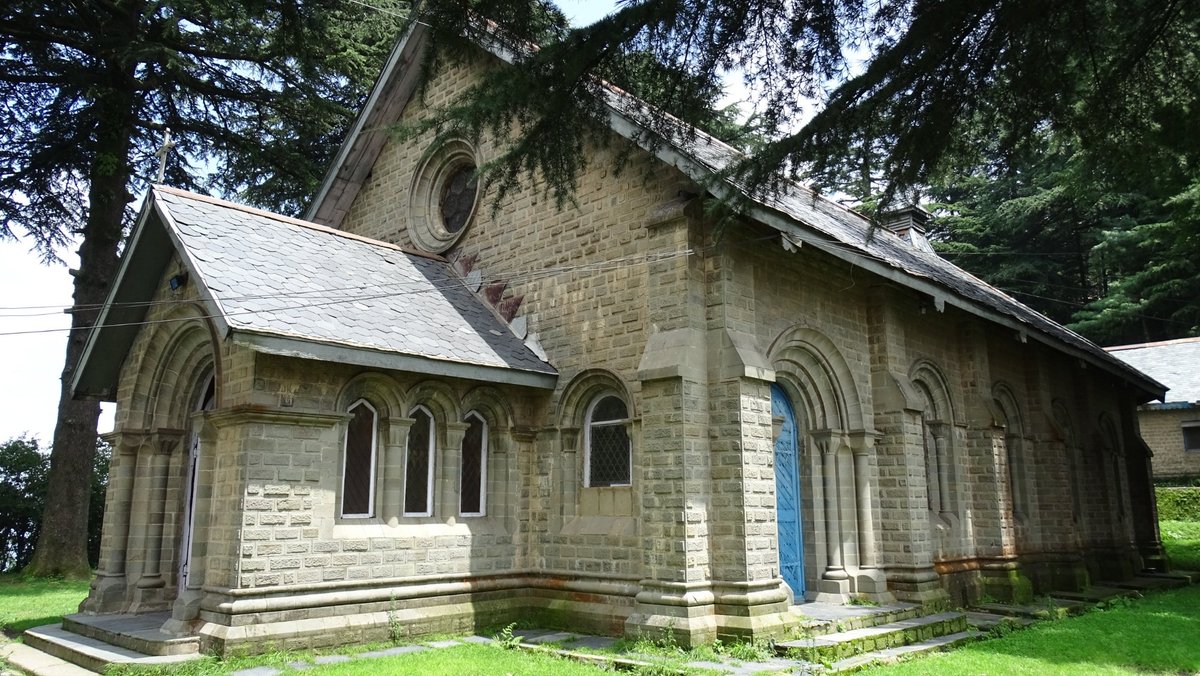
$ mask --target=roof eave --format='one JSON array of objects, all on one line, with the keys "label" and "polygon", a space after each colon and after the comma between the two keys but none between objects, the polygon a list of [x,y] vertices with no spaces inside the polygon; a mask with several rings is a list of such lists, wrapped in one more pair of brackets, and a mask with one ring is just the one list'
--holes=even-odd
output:
[{"label": "roof eave", "polygon": [[507,384],[551,390],[557,385],[558,374],[434,359],[421,356],[348,345],[340,345],[300,338],[234,329],[231,334],[233,342],[258,352],[325,362],[339,363],[417,373],[433,376],[459,378],[476,381]]},{"label": "roof eave", "polygon": [[427,28],[414,20],[393,49],[385,63],[384,67],[360,113],[352,125],[322,181],[317,193],[302,217],[306,220],[340,229],[340,218],[335,218],[335,213],[325,213],[335,185],[340,180],[350,180],[342,177],[343,168],[353,174],[364,162],[373,163],[379,149],[368,142],[359,143],[361,137],[370,134],[378,135],[379,147],[386,132],[383,128],[395,120],[377,120],[381,101],[397,86],[404,90],[403,103],[398,109],[403,110],[420,74],[419,69],[409,68],[400,69],[402,65],[411,65],[424,47]]}]

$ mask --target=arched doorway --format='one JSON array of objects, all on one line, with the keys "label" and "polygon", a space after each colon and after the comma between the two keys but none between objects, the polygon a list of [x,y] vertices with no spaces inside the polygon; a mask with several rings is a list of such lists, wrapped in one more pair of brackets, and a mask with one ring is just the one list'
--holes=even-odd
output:
[{"label": "arched doorway", "polygon": [[786,392],[776,383],[771,388],[772,414],[777,434],[774,444],[777,511],[778,547],[781,576],[793,591],[795,599],[802,600],[806,593],[803,554],[804,554],[801,511],[800,450],[799,433],[795,411]]},{"label": "arched doorway", "polygon": [[[195,506],[199,476],[199,467],[201,452],[201,438],[198,421],[193,420],[192,429],[189,441],[189,454],[185,471],[186,490],[184,504],[183,527],[181,538],[179,561],[178,590],[188,589],[190,568],[192,556],[192,545],[195,526]],[[214,407],[215,395],[215,378],[210,375],[196,403],[195,411],[209,411]]]}]

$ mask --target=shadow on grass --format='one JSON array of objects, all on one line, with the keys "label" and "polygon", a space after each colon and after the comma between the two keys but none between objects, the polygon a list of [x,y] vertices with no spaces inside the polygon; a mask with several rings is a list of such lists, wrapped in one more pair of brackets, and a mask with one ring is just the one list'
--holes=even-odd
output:
[{"label": "shadow on grass", "polygon": [[1193,587],[1171,592],[1156,593],[1131,605],[1093,612],[1073,619],[1044,623],[1002,639],[977,643],[963,650],[981,656],[991,656],[1000,670],[1022,671],[1029,668],[1031,662],[1069,667],[1076,670],[1107,669],[1184,673],[1200,672],[1200,588]]},{"label": "shadow on grass", "polygon": [[28,629],[51,624],[61,624],[63,617],[62,615],[48,615],[43,617],[23,619],[22,620],[10,623],[4,626],[4,633],[10,637],[16,637]]}]

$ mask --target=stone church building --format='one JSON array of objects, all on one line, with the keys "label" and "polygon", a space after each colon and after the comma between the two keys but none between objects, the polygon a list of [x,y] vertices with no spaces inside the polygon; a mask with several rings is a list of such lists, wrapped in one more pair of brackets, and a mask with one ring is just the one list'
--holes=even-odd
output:
[{"label": "stone church building", "polygon": [[560,210],[535,187],[515,193],[493,212],[472,171],[497,153],[495,145],[429,135],[399,142],[381,130],[449,100],[503,61],[503,54],[442,69],[423,92],[416,87],[427,36],[418,25],[399,43],[304,221],[164,187],[151,190],[129,241],[119,277],[72,384],[76,393],[118,403],[100,568],[83,613],[172,612],[164,631],[199,634],[205,650],[221,652],[343,643],[407,634],[474,630],[520,619],[613,635],[669,629],[685,644],[726,636],[773,636],[794,626],[805,601],[900,600],[946,605],[980,598],[1015,599],[1163,567],[1147,448],[1139,436],[1135,407],[1163,395],[1163,386],[937,256],[924,238],[925,212],[909,208],[883,228],[795,183],[752,203],[741,220],[717,236],[695,195],[734,189],[709,180],[737,151],[701,134],[633,153],[626,171],[614,173],[611,157],[638,139],[646,109],[617,90],[610,93],[612,148],[597,150],[579,182],[576,205]]}]

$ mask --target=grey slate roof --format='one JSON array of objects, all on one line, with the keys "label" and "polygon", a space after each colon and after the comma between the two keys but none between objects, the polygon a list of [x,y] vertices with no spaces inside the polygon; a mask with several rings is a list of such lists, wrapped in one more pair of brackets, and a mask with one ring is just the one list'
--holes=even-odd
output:
[{"label": "grey slate roof", "polygon": [[[987,309],[1030,329],[1095,360],[1139,384],[1149,392],[1161,392],[1161,385],[1127,364],[1110,356],[1102,347],[1054,321],[930,251],[925,251],[910,245],[885,228],[872,226],[870,219],[831,200],[798,183],[782,177],[773,190],[753,192],[730,177],[731,170],[747,158],[741,151],[654,108],[616,87],[606,88],[606,102],[618,118],[614,130],[637,139],[651,129],[658,136],[667,136],[665,144],[673,153],[657,153],[712,190],[714,186],[713,178],[764,209],[752,214],[771,226],[851,262],[876,271],[896,273],[891,277],[902,283],[924,282],[944,292],[944,296],[935,295],[935,302]],[[622,130],[619,117],[636,127],[632,130]]]},{"label": "grey slate roof", "polygon": [[[747,215],[784,233],[791,241],[808,244],[904,286],[929,294],[939,309],[948,304],[1014,330],[1014,338],[1032,339],[1110,372],[1138,387],[1148,398],[1161,396],[1164,386],[1111,356],[1097,345],[930,252],[919,251],[883,228],[871,228],[870,220],[794,182],[781,180],[781,191],[770,195],[752,195],[741,185],[720,174],[745,158],[738,150],[612,86],[602,88],[613,131],[637,143],[722,197],[734,192],[750,196],[751,207]],[[418,22],[399,42],[371,94],[371,104],[361,112],[308,212],[309,217],[336,228],[382,147],[382,129],[396,119],[414,89],[421,70],[416,56],[424,47],[427,28]],[[495,25],[481,19],[468,36],[482,48],[503,61],[515,61],[513,40],[499,38]],[[660,133],[666,141],[655,140]]]},{"label": "grey slate roof", "polygon": [[113,288],[71,383],[75,394],[113,398],[119,369],[145,316],[153,291],[160,283],[172,251],[178,252],[221,334],[258,351],[427,374],[553,388],[558,373],[508,328],[463,282],[443,259],[409,253],[394,245],[171,188],[155,186],[147,198]]},{"label": "grey slate roof", "polygon": [[230,329],[396,353],[464,364],[555,374],[553,367],[540,359],[462,283],[445,262],[407,252],[388,244],[173,189],[156,188],[153,196],[205,287],[209,290]]},{"label": "grey slate roof", "polygon": [[1200,338],[1187,338],[1169,341],[1108,347],[1107,352],[1165,384],[1170,389],[1164,401],[1168,404],[1178,402],[1200,403]]}]

